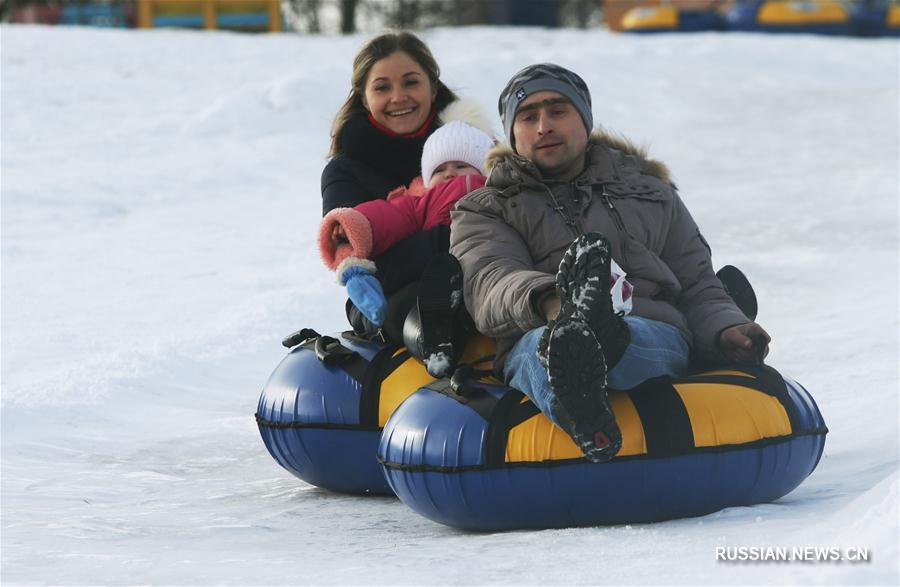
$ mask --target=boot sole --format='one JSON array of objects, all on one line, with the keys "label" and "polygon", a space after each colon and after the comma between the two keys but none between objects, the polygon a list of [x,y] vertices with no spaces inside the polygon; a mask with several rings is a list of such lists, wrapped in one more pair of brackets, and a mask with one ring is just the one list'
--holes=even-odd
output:
[{"label": "boot sole", "polygon": [[[622,443],[621,433],[609,404],[609,400],[606,388],[606,369],[600,346],[585,322],[577,319],[567,319],[558,323],[551,334],[548,352],[548,374],[551,387],[556,395],[557,403],[553,413],[564,429],[572,438],[588,459],[594,462],[606,462],[620,450]],[[598,433],[602,434],[607,443],[598,442]]]},{"label": "boot sole", "polygon": [[[542,366],[547,369],[547,353],[550,333],[556,323],[574,317],[584,318],[595,334],[599,329],[600,318],[596,313],[601,306],[602,296],[610,296],[608,280],[604,283],[599,277],[592,277],[592,274],[610,275],[611,258],[608,241],[596,238],[579,246],[586,247],[595,247],[605,256],[606,261],[592,268],[588,266],[589,254],[571,254],[571,247],[566,252],[560,264],[556,278],[556,289],[561,301],[561,307],[559,315],[548,323],[548,327],[539,341],[537,355]],[[590,295],[593,303],[579,304],[573,299],[574,291],[570,291],[570,284],[580,284],[581,295],[584,296],[585,288],[591,287]],[[589,280],[597,281],[596,287],[589,285]],[[585,240],[589,237],[584,235],[578,240]]]},{"label": "boot sole", "polygon": [[[605,239],[596,239],[582,245],[587,249],[597,249],[592,255],[586,252],[579,255],[568,256],[568,251],[561,264],[557,276],[557,288],[563,305],[560,316],[577,314],[584,318],[595,333],[599,327],[600,317],[596,314],[606,301],[610,294],[609,278],[611,262],[609,242]],[[603,254],[603,262],[592,265],[588,262],[596,259],[599,254]],[[571,262],[566,263],[567,258],[572,258]]]}]

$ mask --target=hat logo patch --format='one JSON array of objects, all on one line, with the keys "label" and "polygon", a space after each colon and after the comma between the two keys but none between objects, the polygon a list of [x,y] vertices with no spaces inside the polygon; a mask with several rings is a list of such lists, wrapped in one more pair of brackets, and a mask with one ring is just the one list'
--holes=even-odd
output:
[{"label": "hat logo patch", "polygon": [[520,89],[516,91],[515,95],[518,101],[520,101],[520,102],[526,98],[527,94],[527,92],[523,89],[525,88],[520,88]]}]

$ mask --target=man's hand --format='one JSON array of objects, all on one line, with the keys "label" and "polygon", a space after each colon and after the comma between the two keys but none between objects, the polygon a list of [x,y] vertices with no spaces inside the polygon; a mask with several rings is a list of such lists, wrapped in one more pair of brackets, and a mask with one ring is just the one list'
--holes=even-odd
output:
[{"label": "man's hand", "polygon": [[772,338],[755,322],[728,327],[720,333],[718,342],[719,348],[724,355],[737,363],[746,364],[762,364],[764,358],[768,353],[768,344]]},{"label": "man's hand", "polygon": [[557,317],[561,309],[561,299],[556,295],[550,295],[541,302],[541,309],[547,322],[549,322]]}]

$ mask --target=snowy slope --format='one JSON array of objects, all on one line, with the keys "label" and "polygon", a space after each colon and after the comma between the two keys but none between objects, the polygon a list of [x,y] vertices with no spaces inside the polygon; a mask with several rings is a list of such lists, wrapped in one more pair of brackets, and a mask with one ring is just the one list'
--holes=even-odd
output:
[{"label": "snowy slope", "polygon": [[[644,143],[671,167],[685,199],[712,246],[716,264],[737,263],[752,277],[761,301],[760,321],[775,338],[769,362],[805,385],[815,396],[831,430],[822,462],[806,483],[777,503],[654,525],[469,535],[426,521],[394,499],[336,496],[304,484],[279,468],[265,451],[252,418],[261,385],[283,355],[280,337],[304,325],[326,332],[343,329],[342,292],[318,260],[312,239],[320,215],[319,174],[325,162],[331,117],[347,93],[351,58],[366,37],[247,36],[227,33],[146,32],[3,26],[2,53],[2,583],[7,584],[898,584],[898,417],[898,236],[900,53],[897,41],[739,34],[629,37],[597,32],[505,28],[439,29],[424,33],[449,85],[493,113],[500,89],[512,72],[533,61],[556,61],[580,72],[593,90],[595,121]],[[868,547],[870,563],[716,563],[716,546]]]}]

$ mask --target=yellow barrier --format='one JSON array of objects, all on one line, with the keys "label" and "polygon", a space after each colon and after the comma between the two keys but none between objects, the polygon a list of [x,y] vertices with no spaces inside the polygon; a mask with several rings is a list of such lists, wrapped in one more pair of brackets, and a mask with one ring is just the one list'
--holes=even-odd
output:
[{"label": "yellow barrier", "polygon": [[268,19],[267,29],[272,32],[278,32],[282,30],[282,22],[279,0],[138,0],[138,27],[143,28],[153,28],[155,17],[160,16],[179,17],[202,16],[202,28],[209,30],[220,28],[218,24],[218,16],[241,14],[267,15]]},{"label": "yellow barrier", "polygon": [[894,4],[888,7],[887,22],[887,26],[891,28],[900,28],[900,5]]},{"label": "yellow barrier", "polygon": [[673,6],[645,6],[633,8],[625,13],[621,21],[621,29],[626,30],[666,29],[677,30],[679,23],[679,11]]},{"label": "yellow barrier", "polygon": [[765,2],[760,9],[758,15],[758,25],[787,25],[846,24],[849,20],[849,15],[842,5],[836,0],[780,0]]}]

